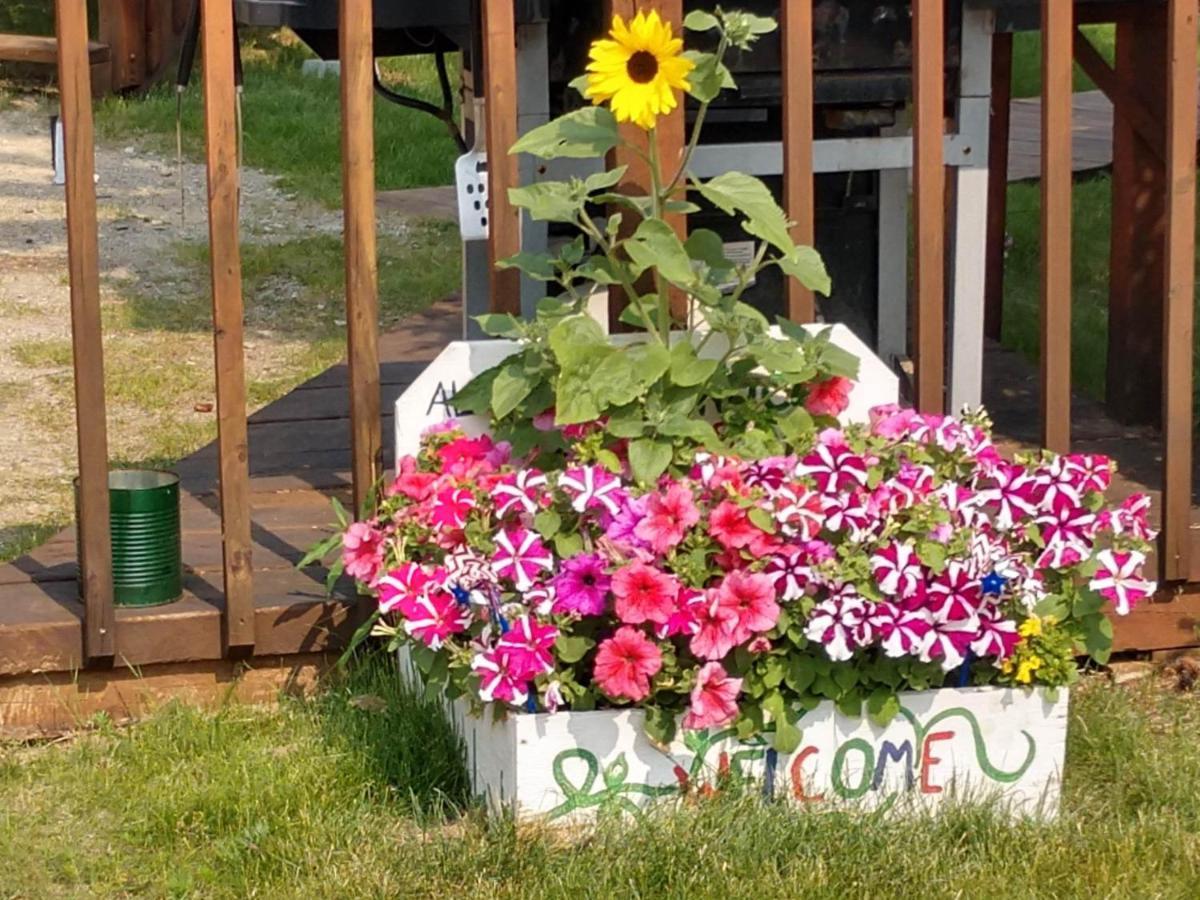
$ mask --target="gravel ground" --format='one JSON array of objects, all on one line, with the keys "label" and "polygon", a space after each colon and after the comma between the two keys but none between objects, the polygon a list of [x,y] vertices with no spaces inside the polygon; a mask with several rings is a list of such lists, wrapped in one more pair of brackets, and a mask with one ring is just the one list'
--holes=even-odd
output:
[{"label": "gravel ground", "polygon": [[[64,517],[70,510],[69,484],[75,465],[69,358],[64,358],[70,331],[63,188],[52,183],[46,106],[33,99],[19,99],[0,113],[0,459],[5,463],[0,485],[0,549],[26,525]],[[173,161],[131,146],[98,146],[96,158],[102,301],[106,318],[106,339],[159,341],[173,364],[191,366],[200,380],[211,382],[211,336],[201,333],[125,332],[109,325],[128,292],[167,298],[188,277],[195,292],[195,264],[189,270],[177,255],[178,242],[207,240],[204,165],[184,162],[181,179]],[[243,239],[269,243],[325,233],[341,233],[341,213],[284,194],[262,171],[242,172]],[[110,402],[110,456],[135,460],[153,444],[146,437],[166,425],[203,432],[205,396],[182,396],[170,422],[162,421],[162,410]],[[250,378],[281,378],[303,347],[298,342],[251,331],[247,357]],[[403,217],[386,214],[380,222],[380,234],[404,232]],[[187,202],[181,218],[180,180]],[[107,388],[114,389],[111,369]]]}]

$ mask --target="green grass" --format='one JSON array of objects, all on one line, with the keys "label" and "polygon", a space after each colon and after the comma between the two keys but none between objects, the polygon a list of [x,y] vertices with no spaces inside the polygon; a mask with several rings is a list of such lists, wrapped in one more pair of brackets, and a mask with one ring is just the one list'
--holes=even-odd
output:
[{"label": "green grass", "polygon": [[68,523],[56,519],[44,521],[25,523],[0,529],[0,564],[20,557],[36,548],[53,536]]},{"label": "green grass", "polygon": [[[1041,91],[1041,62],[1042,44],[1040,32],[1019,32],[1014,35],[1012,87],[1014,97],[1025,97],[1038,96]],[[1115,57],[1115,25],[1088,25],[1081,28],[1106,60],[1111,64]],[[1074,91],[1094,90],[1095,86],[1076,64],[1074,72]]]},{"label": "green grass", "polygon": [[[300,65],[311,53],[287,32],[252,32],[242,40],[245,70],[244,107],[245,163],[277,176],[283,188],[331,206],[341,206],[339,80],[301,75]],[[376,179],[380,190],[451,183],[457,151],[442,123],[426,115],[378,99],[375,106]],[[176,93],[173,84],[162,84],[142,96],[108,98],[96,107],[97,133],[110,141],[126,141],[135,136],[155,150],[174,157]],[[388,82],[415,96],[440,103],[432,57],[412,57],[384,62],[383,68]],[[197,71],[184,98],[182,118],[185,150],[190,159],[202,159],[204,138],[201,78]]]},{"label": "green grass", "polygon": [[459,814],[468,792],[452,739],[431,706],[416,702],[398,687],[387,660],[375,660],[315,701],[286,701],[275,711],[229,705],[212,715],[173,705],[142,725],[120,730],[107,724],[65,746],[0,749],[0,896],[391,897],[461,896],[540,897],[1192,897],[1200,876],[1200,710],[1191,696],[1161,694],[1153,684],[1121,690],[1096,681],[1073,697],[1063,816],[1054,824],[1010,823],[977,806],[951,809],[940,819],[907,821],[761,805],[754,797],[728,797],[683,808],[664,807],[640,821],[604,820],[593,828],[562,832],[488,820],[474,807]]}]

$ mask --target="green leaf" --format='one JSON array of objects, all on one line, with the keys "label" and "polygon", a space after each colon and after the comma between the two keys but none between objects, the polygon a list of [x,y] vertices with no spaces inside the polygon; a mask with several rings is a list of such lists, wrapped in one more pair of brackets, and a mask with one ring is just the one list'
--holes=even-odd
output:
[{"label": "green leaf", "polygon": [[686,251],[692,259],[703,263],[716,273],[722,274],[727,273],[735,268],[735,264],[726,258],[722,238],[715,232],[709,229],[700,228],[692,231],[684,244]]},{"label": "green leaf", "polygon": [[918,554],[922,562],[935,573],[940,573],[945,567],[948,553],[946,545],[933,540],[926,540],[919,543]]},{"label": "green leaf", "polygon": [[814,248],[807,246],[797,246],[778,259],[778,265],[784,273],[797,279],[808,289],[829,297],[831,289],[831,280],[822,258]]},{"label": "green leaf", "polygon": [[495,314],[489,313],[474,317],[482,330],[490,336],[503,337],[519,333],[521,323],[517,318],[509,314]]},{"label": "green leaf", "polygon": [[859,692],[855,691],[838,698],[835,702],[837,709],[844,715],[851,718],[856,718],[862,715],[863,698]]},{"label": "green leaf", "polygon": [[608,108],[601,106],[586,106],[566,114],[526,133],[512,146],[510,153],[527,153],[544,159],[567,158],[598,158],[617,145],[619,138],[616,120]]},{"label": "green leaf", "polygon": [[[619,321],[635,328],[648,330],[650,325],[645,319],[639,309],[632,304],[625,306],[618,317]],[[651,305],[656,304],[656,295],[649,295],[643,299]]]},{"label": "green leaf", "polygon": [[797,750],[802,742],[803,736],[802,730],[784,717],[775,720],[774,726],[773,745],[777,752],[784,754],[792,754]]},{"label": "green leaf", "polygon": [[581,188],[568,182],[546,181],[508,189],[509,200],[513,205],[528,210],[533,219],[552,222],[575,223],[584,209],[586,197]]},{"label": "green leaf", "polygon": [[782,435],[788,443],[794,446],[803,443],[814,432],[814,423],[812,415],[804,408],[796,405],[776,421]]},{"label": "green leaf", "polygon": [[769,534],[774,534],[776,530],[776,525],[774,520],[770,513],[764,508],[760,506],[755,506],[750,511],[748,515],[750,522],[763,531]]},{"label": "green leaf", "polygon": [[689,256],[675,231],[665,222],[659,219],[647,218],[640,223],[636,232],[623,245],[628,256],[640,270],[655,268],[666,279],[673,284],[685,287],[695,283],[695,273]]},{"label": "green leaf", "polygon": [[451,402],[456,411],[484,415],[490,410],[492,399],[492,386],[501,369],[508,360],[480,373],[462,388],[456,392]]},{"label": "green leaf", "polygon": [[720,450],[722,443],[711,423],[704,419],[679,415],[674,415],[665,419],[658,427],[659,433],[667,436],[688,438],[709,450]]},{"label": "green leaf", "polygon": [[588,176],[584,181],[584,188],[589,193],[606,190],[619,184],[628,169],[627,164],[606,170]]},{"label": "green leaf", "polygon": [[1085,647],[1088,653],[1097,663],[1102,665],[1107,664],[1112,651],[1113,639],[1113,629],[1112,622],[1101,613],[1095,613],[1083,619]]},{"label": "green leaf", "polygon": [[661,747],[667,747],[673,740],[677,732],[676,716],[673,711],[654,706],[645,706],[644,711],[644,728],[647,735],[653,743]]},{"label": "green leaf", "polygon": [[593,370],[588,386],[601,408],[609,406],[622,406],[631,403],[643,394],[649,386],[662,377],[667,369],[670,359],[668,351],[658,343],[643,343],[613,350]]},{"label": "green leaf", "polygon": [[770,243],[787,256],[794,251],[795,245],[789,233],[786,215],[776,202],[769,188],[760,179],[738,172],[726,172],[699,185],[700,194],[727,214],[740,213],[747,218],[742,224],[745,231]]},{"label": "green leaf", "polygon": [[633,474],[638,481],[647,485],[653,485],[670,464],[673,454],[672,445],[668,442],[656,440],[652,438],[641,438],[631,442],[629,446],[629,461]]},{"label": "green leaf", "polygon": [[585,370],[574,370],[570,372],[565,371],[559,376],[556,393],[555,420],[556,425],[569,425],[592,421],[600,417],[600,407],[591,389],[590,380]]},{"label": "green leaf", "polygon": [[533,390],[538,380],[528,374],[519,362],[510,362],[501,369],[492,383],[492,413],[497,418],[503,418],[513,411]]},{"label": "green leaf", "polygon": [[715,359],[702,359],[698,357],[692,343],[685,339],[679,341],[672,346],[670,353],[670,376],[673,383],[681,387],[690,387],[698,385],[708,380],[716,369],[719,361]]},{"label": "green leaf", "polygon": [[539,512],[534,518],[534,526],[537,531],[544,539],[549,540],[553,538],[559,532],[561,525],[561,516],[554,509],[546,509]]},{"label": "green leaf", "polygon": [[899,712],[900,708],[899,698],[894,692],[883,688],[876,688],[867,698],[867,708],[868,714],[872,721],[881,726],[887,726]]},{"label": "green leaf", "polygon": [[561,367],[568,368],[595,364],[612,350],[607,338],[599,324],[588,315],[578,314],[563,319],[550,330],[548,337],[549,345]]},{"label": "green leaf", "polygon": [[574,270],[574,276],[581,279],[603,285],[611,285],[620,283],[619,274],[615,271],[613,263],[605,257],[596,255],[585,261]]},{"label": "green leaf", "polygon": [[700,10],[693,10],[686,15],[683,24],[684,28],[688,30],[701,32],[710,30],[719,27],[719,20],[713,14]]},{"label": "green leaf", "polygon": [[728,68],[715,54],[690,50],[682,55],[694,63],[694,69],[688,74],[689,94],[701,103],[711,102],[725,89],[736,89],[736,83]]},{"label": "green leaf", "polygon": [[569,635],[561,632],[555,640],[555,648],[557,657],[563,662],[570,664],[580,661],[595,644],[595,640],[582,635]]},{"label": "green leaf", "polygon": [[554,537],[555,550],[560,557],[571,557],[577,555],[582,551],[583,543],[580,533],[560,533]]},{"label": "green leaf", "polygon": [[542,281],[550,281],[555,279],[556,273],[554,263],[556,259],[548,254],[523,251],[496,262],[497,268],[505,269],[510,268],[516,268],[532,278]]}]

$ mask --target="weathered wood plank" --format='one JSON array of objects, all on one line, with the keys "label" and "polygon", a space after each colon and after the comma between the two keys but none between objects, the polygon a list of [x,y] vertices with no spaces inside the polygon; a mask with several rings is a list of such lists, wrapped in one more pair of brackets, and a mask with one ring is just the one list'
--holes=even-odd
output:
[{"label": "weathered wood plank", "polygon": [[517,73],[514,7],[512,0],[487,0],[483,3],[485,90],[486,108],[485,123],[488,153],[488,185],[491,311],[520,315],[520,272],[514,268],[500,269],[495,266],[496,261],[516,254],[521,248],[520,210],[509,202],[508,190],[519,185],[518,159],[508,153],[517,138]]},{"label": "weathered wood plank", "polygon": [[146,76],[145,35],[146,0],[98,0],[99,40],[111,48],[112,58],[112,72],[111,87],[116,90],[143,85]]},{"label": "weathered wood plank", "polygon": [[1071,320],[1071,212],[1072,166],[1071,124],[1073,4],[1042,0],[1042,108],[1041,303],[1040,334],[1042,435],[1044,446],[1057,452],[1066,452],[1070,446]]},{"label": "weathered wood plank", "polygon": [[[814,112],[813,35],[813,13],[811,0],[784,0],[781,9],[781,26],[783,81],[784,198],[786,211],[793,222],[792,236],[799,245],[815,245],[815,192],[813,156]],[[787,280],[787,314],[792,321],[809,322],[815,320],[814,293],[793,277]]]},{"label": "weathered wood plank", "polygon": [[239,181],[235,117],[234,54],[232,7],[226,0],[202,0],[202,39],[210,252],[213,305],[221,511],[224,530],[225,641],[229,648],[246,648],[254,645],[253,594],[250,526],[248,446],[245,387],[243,305],[239,244]]},{"label": "weathered wood plank", "polygon": [[[49,64],[56,64],[58,55],[56,38],[51,36],[15,34],[0,34],[0,61]],[[93,65],[111,60],[110,48],[106,45],[95,41],[87,41],[87,58]]]},{"label": "weathered wood plank", "polygon": [[341,100],[346,302],[350,388],[351,456],[354,485],[354,509],[364,507],[382,470],[378,328],[379,307],[376,245],[375,188],[372,0],[339,0],[339,40]]},{"label": "weathered wood plank", "polygon": [[100,312],[97,219],[94,177],[94,139],[87,41],[88,31],[86,5],[70,0],[57,0],[55,5],[58,42],[58,69],[65,144],[67,243],[70,288],[77,446],[79,471],[78,515],[81,544],[79,554],[86,609],[83,649],[87,660],[110,659],[115,650],[111,541],[109,521],[108,462],[101,316]]},{"label": "weathered wood plank", "polygon": [[914,269],[915,308],[915,406],[924,412],[935,413],[944,410],[945,324],[945,176],[943,146],[944,122],[944,12],[942,0],[916,0],[913,4],[914,112],[913,202],[916,251]]},{"label": "weathered wood plank", "polygon": [[1196,206],[1197,47],[1197,0],[1169,0],[1168,29],[1166,151],[1167,217],[1163,346],[1163,425],[1165,446],[1163,524],[1159,553],[1165,580],[1182,580],[1190,574],[1193,431],[1193,375]]}]

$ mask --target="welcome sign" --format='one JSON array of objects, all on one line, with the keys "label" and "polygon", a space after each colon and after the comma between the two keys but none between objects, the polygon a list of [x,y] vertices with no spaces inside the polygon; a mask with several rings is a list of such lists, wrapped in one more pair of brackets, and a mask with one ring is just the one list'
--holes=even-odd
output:
[{"label": "welcome sign", "polygon": [[826,702],[801,718],[802,741],[794,754],[777,753],[766,736],[740,742],[730,730],[682,733],[668,748],[655,747],[644,734],[640,710],[509,716],[500,722],[470,717],[461,703],[453,706],[455,720],[466,741],[469,769],[476,792],[486,796],[492,809],[508,809],[523,817],[575,820],[609,807],[636,812],[652,800],[708,793],[731,784],[748,785],[768,798],[819,808],[853,805],[868,808],[920,809],[963,800],[995,801],[1012,814],[1051,818],[1057,813],[1065,751],[1067,694],[995,688],[968,688],[901,694],[901,711],[886,727],[840,713]]}]

